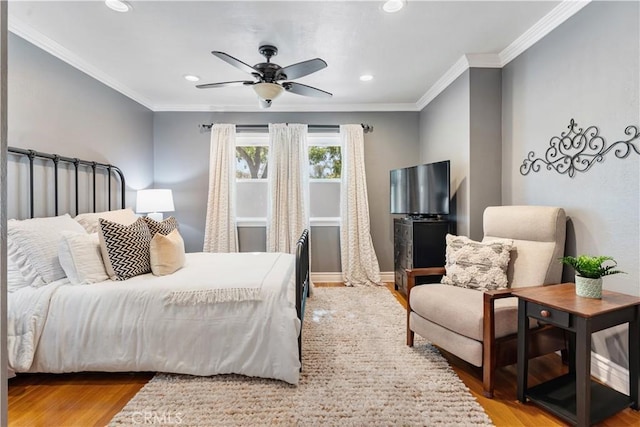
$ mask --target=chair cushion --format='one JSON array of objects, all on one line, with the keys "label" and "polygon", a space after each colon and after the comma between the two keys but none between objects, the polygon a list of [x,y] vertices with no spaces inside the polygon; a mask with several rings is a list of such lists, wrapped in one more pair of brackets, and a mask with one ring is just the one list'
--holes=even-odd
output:
[{"label": "chair cushion", "polygon": [[562,273],[562,264],[558,259],[564,255],[566,228],[566,214],[562,208],[546,206],[494,206],[485,209],[483,219],[484,241],[490,241],[499,238],[508,238],[513,240],[514,248],[511,252],[511,256],[507,274],[511,288],[527,286],[536,286],[560,282]]},{"label": "chair cushion", "polygon": [[[479,341],[483,340],[483,293],[476,290],[441,284],[427,284],[414,287],[410,294],[411,309],[417,314],[430,321],[459,334]],[[496,338],[512,334],[517,332],[517,298],[513,297],[495,300],[495,334]]]}]

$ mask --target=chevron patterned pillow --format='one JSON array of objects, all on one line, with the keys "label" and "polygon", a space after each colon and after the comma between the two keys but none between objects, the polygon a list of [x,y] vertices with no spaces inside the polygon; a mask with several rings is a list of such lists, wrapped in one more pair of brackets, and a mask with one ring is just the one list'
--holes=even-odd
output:
[{"label": "chevron patterned pillow", "polygon": [[143,219],[146,223],[149,229],[152,239],[157,232],[163,235],[167,235],[174,230],[179,228],[177,220],[172,215],[162,221],[157,221],[151,218],[147,217],[143,217]]},{"label": "chevron patterned pillow", "polygon": [[99,236],[102,255],[107,273],[112,280],[124,280],[138,275],[147,273],[151,271],[150,258],[150,249],[151,235],[149,229],[144,220],[140,218],[130,225],[124,225],[99,218],[100,228]]}]

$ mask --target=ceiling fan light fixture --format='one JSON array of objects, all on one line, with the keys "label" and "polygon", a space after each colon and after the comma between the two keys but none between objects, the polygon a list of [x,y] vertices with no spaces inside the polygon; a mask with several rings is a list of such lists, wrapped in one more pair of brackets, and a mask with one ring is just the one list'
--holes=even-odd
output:
[{"label": "ceiling fan light fixture", "polygon": [[261,83],[257,83],[252,86],[254,90],[259,97],[264,100],[272,100],[276,98],[283,92],[284,88],[276,83],[268,83],[265,82]]},{"label": "ceiling fan light fixture", "polygon": [[359,78],[361,81],[366,82],[373,80],[373,76],[369,74],[363,74],[365,75],[361,75]]},{"label": "ceiling fan light fixture", "polygon": [[200,77],[196,75],[187,74],[183,76],[184,79],[191,82],[196,82],[200,80]]},{"label": "ceiling fan light fixture", "polygon": [[132,8],[130,4],[125,1],[121,0],[105,0],[105,5],[114,11],[124,13],[130,11]]},{"label": "ceiling fan light fixture", "polygon": [[383,4],[382,8],[385,12],[390,13],[394,13],[400,11],[405,5],[406,1],[404,0],[388,0]]}]

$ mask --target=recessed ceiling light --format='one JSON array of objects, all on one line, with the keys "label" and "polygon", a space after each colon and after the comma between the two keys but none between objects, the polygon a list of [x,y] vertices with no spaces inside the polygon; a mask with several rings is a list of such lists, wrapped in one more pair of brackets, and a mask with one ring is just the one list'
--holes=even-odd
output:
[{"label": "recessed ceiling light", "polygon": [[405,0],[387,0],[383,5],[382,7],[385,12],[392,13],[397,12],[403,8],[405,4]]},{"label": "recessed ceiling light", "polygon": [[367,74],[360,76],[360,78],[359,79],[364,82],[371,81],[373,78],[373,76],[368,74]]},{"label": "recessed ceiling light", "polygon": [[183,76],[185,80],[192,82],[196,82],[200,80],[200,77],[195,75],[188,75],[188,74]]},{"label": "recessed ceiling light", "polygon": [[105,0],[105,5],[111,9],[118,12],[127,12],[131,10],[132,8],[130,4],[125,1],[121,0]]}]

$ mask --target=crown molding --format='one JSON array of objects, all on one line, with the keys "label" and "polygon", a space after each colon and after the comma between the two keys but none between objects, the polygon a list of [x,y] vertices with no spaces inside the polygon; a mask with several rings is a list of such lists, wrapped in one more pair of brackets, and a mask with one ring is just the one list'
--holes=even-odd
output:
[{"label": "crown molding", "polygon": [[88,75],[147,108],[153,110],[151,101],[133,90],[123,85],[105,73],[85,61],[58,43],[39,32],[15,17],[11,16],[8,20],[8,30],[12,33],[20,37]]},{"label": "crown molding", "polygon": [[416,103],[417,110],[421,111],[465,71],[469,68],[502,68],[541,39],[591,2],[591,0],[564,0],[513,42],[498,54],[471,54],[463,55]]},{"label": "crown molding", "polygon": [[464,56],[466,57],[469,68],[502,68],[503,65],[498,54],[468,54]]},{"label": "crown molding", "polygon": [[366,112],[419,111],[415,103],[401,103],[387,104],[383,103],[375,104],[350,104],[328,105],[296,105],[278,104],[274,103],[269,109],[262,109],[257,106],[235,105],[228,105],[224,106],[210,105],[156,105],[151,109],[156,112]]},{"label": "crown molding", "polygon": [[564,0],[557,6],[502,51],[498,53],[503,67],[541,39],[563,23],[591,2],[591,0]]},{"label": "crown molding", "polygon": [[591,2],[591,0],[564,0],[513,42],[498,54],[467,54],[460,57],[427,91],[416,103],[345,104],[341,105],[289,105],[283,104],[275,105],[267,110],[246,106],[186,105],[155,105],[148,99],[86,62],[64,47],[14,17],[8,18],[8,30],[31,43],[153,111],[210,112],[356,112],[421,111],[462,74],[469,68],[502,68]]},{"label": "crown molding", "polygon": [[443,91],[463,73],[469,68],[469,64],[466,55],[462,55],[436,82],[416,103],[416,107],[420,111],[425,107]]}]

